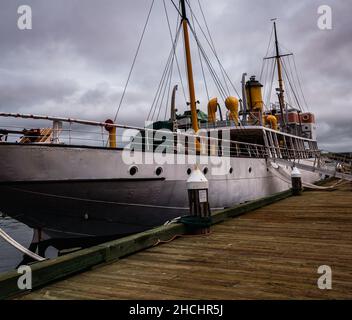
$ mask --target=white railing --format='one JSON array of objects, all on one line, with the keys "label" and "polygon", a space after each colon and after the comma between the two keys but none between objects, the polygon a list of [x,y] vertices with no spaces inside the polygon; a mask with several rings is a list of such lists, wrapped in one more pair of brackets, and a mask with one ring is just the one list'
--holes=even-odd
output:
[{"label": "white railing", "polygon": [[[250,143],[215,137],[205,135],[211,134],[206,130],[199,134],[184,132],[171,132],[164,129],[158,130],[118,124],[109,124],[109,128],[114,127],[117,129],[116,136],[119,148],[132,148],[135,150],[154,151],[162,143],[168,146],[168,152],[178,153],[195,154],[199,153],[207,155],[218,156],[244,157],[259,158],[276,158],[291,159],[314,158],[320,157],[320,151],[305,149],[302,142],[297,148],[278,147],[273,141],[267,143],[267,146],[259,144]],[[5,118],[28,119],[39,121],[51,121],[51,134],[45,142],[46,143],[54,144],[107,147],[109,142],[109,132],[105,130],[106,123],[94,121],[68,118],[26,114],[0,113],[0,119]],[[12,142],[21,143],[23,137],[27,138],[26,143],[39,143],[31,141],[42,137],[37,131],[36,134],[18,125],[2,123],[0,122],[0,143]],[[136,135],[132,138],[130,143],[126,142],[126,132],[123,130],[135,130]],[[162,142],[154,139],[154,135],[158,132],[159,137],[164,135]],[[152,141],[148,144],[145,137],[152,134]],[[40,128],[49,128],[45,125]]]}]

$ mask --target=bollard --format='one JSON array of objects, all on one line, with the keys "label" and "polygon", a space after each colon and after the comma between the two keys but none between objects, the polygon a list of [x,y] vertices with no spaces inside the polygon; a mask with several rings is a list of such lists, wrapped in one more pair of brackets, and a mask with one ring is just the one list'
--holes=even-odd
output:
[{"label": "bollard", "polygon": [[302,185],[301,173],[300,172],[296,167],[293,167],[291,174],[292,190],[292,194],[295,196],[301,195],[303,190]]},{"label": "bollard", "polygon": [[187,182],[188,195],[189,201],[190,212],[190,216],[182,217],[181,220],[188,228],[189,233],[196,234],[205,234],[210,232],[211,218],[210,208],[208,200],[208,181],[201,171],[197,166],[192,172]]}]

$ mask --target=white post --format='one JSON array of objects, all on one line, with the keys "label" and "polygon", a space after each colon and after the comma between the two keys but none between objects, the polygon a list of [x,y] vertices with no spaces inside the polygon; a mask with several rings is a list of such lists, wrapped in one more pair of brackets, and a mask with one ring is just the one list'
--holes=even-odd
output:
[{"label": "white post", "polygon": [[292,170],[291,174],[292,190],[293,195],[298,196],[296,195],[301,195],[302,191],[302,183],[301,174],[299,170],[295,167]]},{"label": "white post", "polygon": [[55,120],[54,122],[53,120],[53,126],[52,143],[54,144],[58,144],[59,142],[59,136],[62,129],[62,122],[60,121]]},{"label": "white post", "polygon": [[196,166],[187,181],[188,197],[189,197],[190,215],[189,220],[183,219],[184,223],[197,227],[196,233],[209,233],[209,229],[211,217],[209,202],[208,197],[208,188],[209,184],[207,179],[198,167]]}]

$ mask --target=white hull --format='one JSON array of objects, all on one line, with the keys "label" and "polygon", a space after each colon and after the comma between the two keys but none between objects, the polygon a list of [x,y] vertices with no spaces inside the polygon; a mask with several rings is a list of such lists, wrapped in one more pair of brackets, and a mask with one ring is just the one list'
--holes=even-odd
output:
[{"label": "white hull", "polygon": [[[136,165],[138,172],[132,177],[129,171],[131,166],[123,161],[122,150],[82,147],[72,147],[53,145],[30,145],[2,144],[0,148],[0,177],[1,187],[0,210],[36,228],[39,227],[52,233],[66,232],[73,236],[86,236],[105,235],[132,233],[161,224],[168,220],[188,213],[188,202],[186,186],[188,175],[187,171],[194,164],[166,164],[160,165],[155,163]],[[209,182],[209,202],[213,211],[247,201],[256,199],[289,189],[291,185],[287,178],[292,168],[282,166],[278,169],[273,168],[270,162],[264,159],[254,158],[200,157],[200,169],[208,168],[207,178]],[[320,177],[318,173],[302,171],[302,181],[310,183],[317,181]],[[158,177],[155,172],[158,167],[162,167],[162,172]],[[73,220],[64,221],[64,216],[70,216]],[[103,227],[110,221],[113,228]],[[312,160],[306,159],[301,163],[308,163]]]}]

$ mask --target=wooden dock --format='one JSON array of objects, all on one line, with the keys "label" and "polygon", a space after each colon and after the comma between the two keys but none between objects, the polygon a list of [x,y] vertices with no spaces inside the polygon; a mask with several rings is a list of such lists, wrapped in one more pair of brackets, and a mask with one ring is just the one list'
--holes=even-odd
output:
[{"label": "wooden dock", "polygon": [[[341,299],[352,299],[352,183],[347,183],[332,191],[317,191],[305,192],[300,197],[290,197],[213,226],[209,235],[188,236],[184,235],[166,243],[154,240],[155,246],[116,261],[98,265],[84,272],[56,282],[28,294],[24,294],[18,299]],[[320,265],[329,265],[332,270],[332,290],[322,290],[317,287],[317,280],[322,275],[317,272]]]}]

